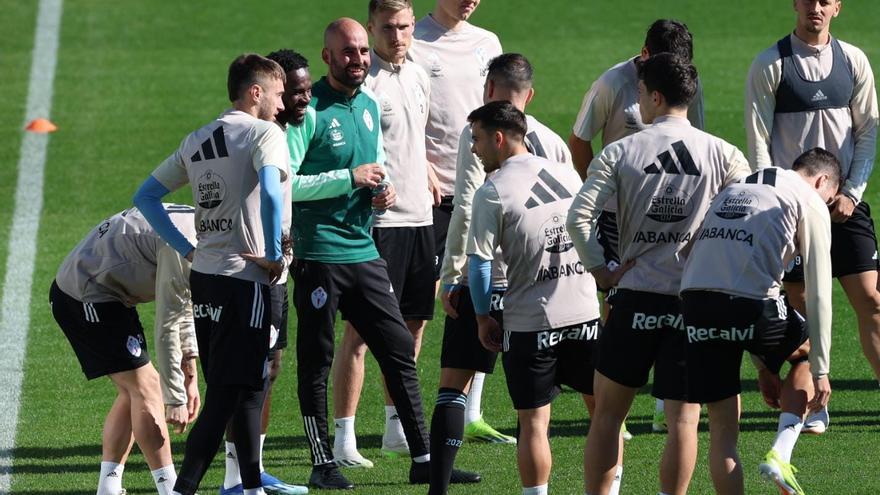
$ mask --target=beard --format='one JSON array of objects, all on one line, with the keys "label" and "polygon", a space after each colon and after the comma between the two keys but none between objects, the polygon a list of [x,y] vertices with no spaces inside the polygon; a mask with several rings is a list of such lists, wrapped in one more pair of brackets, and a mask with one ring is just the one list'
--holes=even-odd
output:
[{"label": "beard", "polygon": [[[354,89],[360,86],[364,81],[367,75],[368,67],[364,64],[350,64],[346,66],[340,66],[331,56],[331,72],[335,80],[349,88]],[[362,69],[362,75],[358,76],[349,73],[349,69]]]}]

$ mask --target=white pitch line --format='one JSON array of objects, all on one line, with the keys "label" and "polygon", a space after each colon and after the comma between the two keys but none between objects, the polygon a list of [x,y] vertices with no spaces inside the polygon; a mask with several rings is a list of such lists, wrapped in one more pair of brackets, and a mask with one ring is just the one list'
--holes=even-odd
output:
[{"label": "white pitch line", "polygon": [[[13,218],[9,236],[9,245],[0,317],[0,495],[9,494],[11,489],[14,449],[20,401],[20,392],[24,369],[24,362],[30,318],[31,295],[36,252],[36,242],[43,199],[43,183],[48,134],[28,133],[24,134],[21,145]],[[36,118],[50,118],[63,0],[41,0],[39,5],[28,91],[25,124]]]}]

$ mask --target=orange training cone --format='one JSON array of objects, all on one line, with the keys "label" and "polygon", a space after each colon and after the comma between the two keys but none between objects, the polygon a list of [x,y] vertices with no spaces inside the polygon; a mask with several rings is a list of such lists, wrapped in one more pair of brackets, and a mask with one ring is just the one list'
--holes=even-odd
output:
[{"label": "orange training cone", "polygon": [[47,119],[43,118],[37,118],[29,123],[26,128],[26,130],[31,132],[38,133],[47,133],[54,132],[58,129],[56,125]]}]

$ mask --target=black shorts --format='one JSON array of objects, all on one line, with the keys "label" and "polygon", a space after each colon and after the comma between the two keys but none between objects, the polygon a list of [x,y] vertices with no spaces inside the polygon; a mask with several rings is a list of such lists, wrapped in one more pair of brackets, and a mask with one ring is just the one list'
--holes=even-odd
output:
[{"label": "black shorts", "polygon": [[48,296],[53,316],[70,343],[78,359],[84,374],[89,380],[106,375],[133,370],[148,364],[150,359],[142,327],[135,308],[126,306],[118,302],[84,303],[71,297],[62,291],[54,280]]},{"label": "black shorts", "polygon": [[[831,240],[832,276],[838,278],[849,275],[878,270],[880,264],[878,264],[877,241],[869,204],[863,200],[856,207],[850,219],[843,223],[831,222]],[[797,261],[792,270],[786,272],[783,280],[787,282],[804,282],[803,267]]]},{"label": "black shorts", "polygon": [[271,299],[268,285],[221,275],[209,275],[192,270],[190,277],[194,319],[201,363],[206,383],[210,385],[243,387],[254,390],[262,390],[268,373],[268,358],[271,317]]},{"label": "black shorts", "polygon": [[416,320],[432,320],[434,313],[435,287],[436,275],[434,229],[431,225],[419,227],[378,227],[372,229],[372,236],[379,254],[388,263],[388,276],[399,304],[401,313],[405,321]]},{"label": "black shorts", "polygon": [[435,281],[440,279],[440,274],[441,264],[444,257],[446,240],[453,209],[453,196],[442,196],[440,205],[433,207],[433,225],[435,245]]},{"label": "black shorts", "polygon": [[271,308],[270,315],[271,319],[270,336],[270,351],[269,356],[271,360],[274,355],[274,351],[286,349],[288,345],[288,298],[287,283],[285,282],[270,287],[270,300]]},{"label": "black shorts", "polygon": [[[460,286],[457,292],[457,306],[458,318],[445,317],[444,330],[441,354],[441,368],[472,370],[489,374],[493,373],[497,357],[497,353],[490,351],[483,346],[479,339],[475,312],[468,286]],[[503,291],[494,291],[491,298],[490,315],[503,327]]]},{"label": "black shorts", "polygon": [[659,399],[686,400],[686,377],[685,362],[686,342],[679,307],[680,299],[675,296],[623,289],[615,289],[608,295],[608,301],[611,306],[599,343],[596,370],[608,378],[622,385],[633,388],[640,388],[647,384],[650,371],[654,367],[654,379],[652,394]]},{"label": "black shorts", "polygon": [[687,339],[688,401],[698,403],[709,403],[735,396],[741,392],[740,371],[743,351],[748,351],[760,358],[771,372],[778,374],[783,364],[809,337],[803,317],[790,307],[784,298],[760,300],[731,296],[723,293],[706,291],[687,291],[682,294],[682,311]]},{"label": "black shorts", "polygon": [[515,409],[535,409],[549,404],[561,392],[561,385],[565,385],[583,394],[593,395],[594,359],[601,328],[599,319],[558,329],[534,332],[504,332],[502,361],[507,381],[508,391]]},{"label": "black shorts", "polygon": [[610,270],[616,269],[620,264],[618,249],[619,232],[617,223],[616,212],[602,211],[597,220],[597,239],[603,250],[603,254],[606,265]]}]

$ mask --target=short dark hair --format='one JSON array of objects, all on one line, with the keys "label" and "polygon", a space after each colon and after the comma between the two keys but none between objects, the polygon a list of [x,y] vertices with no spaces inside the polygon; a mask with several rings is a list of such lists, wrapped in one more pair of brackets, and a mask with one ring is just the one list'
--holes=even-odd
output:
[{"label": "short dark hair", "polygon": [[659,19],[652,24],[647,32],[644,46],[646,47],[649,55],[655,55],[666,52],[671,53],[689,62],[693,59],[693,38],[686,24],[676,20],[664,19]]},{"label": "short dark hair", "polygon": [[828,173],[830,179],[834,185],[838,188],[840,187],[842,175],[840,162],[835,155],[820,147],[816,147],[805,152],[796,158],[791,169],[797,171],[804,170],[809,178],[822,173]]},{"label": "short dark hair", "polygon": [[487,79],[498,85],[517,91],[523,91],[531,88],[533,79],[533,70],[532,66],[526,57],[518,53],[505,53],[492,59],[489,64],[488,69]]},{"label": "short dark hair", "polygon": [[294,72],[301,69],[308,69],[309,67],[308,60],[301,54],[290,49],[279,49],[268,54],[266,58],[274,61],[279,64],[285,73]]},{"label": "short dark hair", "polygon": [[468,121],[472,124],[479,123],[485,129],[492,132],[499,131],[509,135],[517,136],[521,139],[527,134],[527,126],[525,114],[508,101],[495,101],[487,104],[471,112],[468,117]]},{"label": "short dark hair", "polygon": [[688,106],[696,95],[698,74],[693,64],[670,53],[661,53],[652,56],[638,65],[638,78],[644,82],[647,91],[659,91],[664,97],[668,106],[673,107],[679,107]]},{"label": "short dark hair", "polygon": [[286,83],[286,76],[279,64],[258,54],[243,54],[236,58],[229,67],[227,84],[229,100],[234,102],[239,99],[244,91],[254,84],[266,84],[269,79],[278,79]]}]

